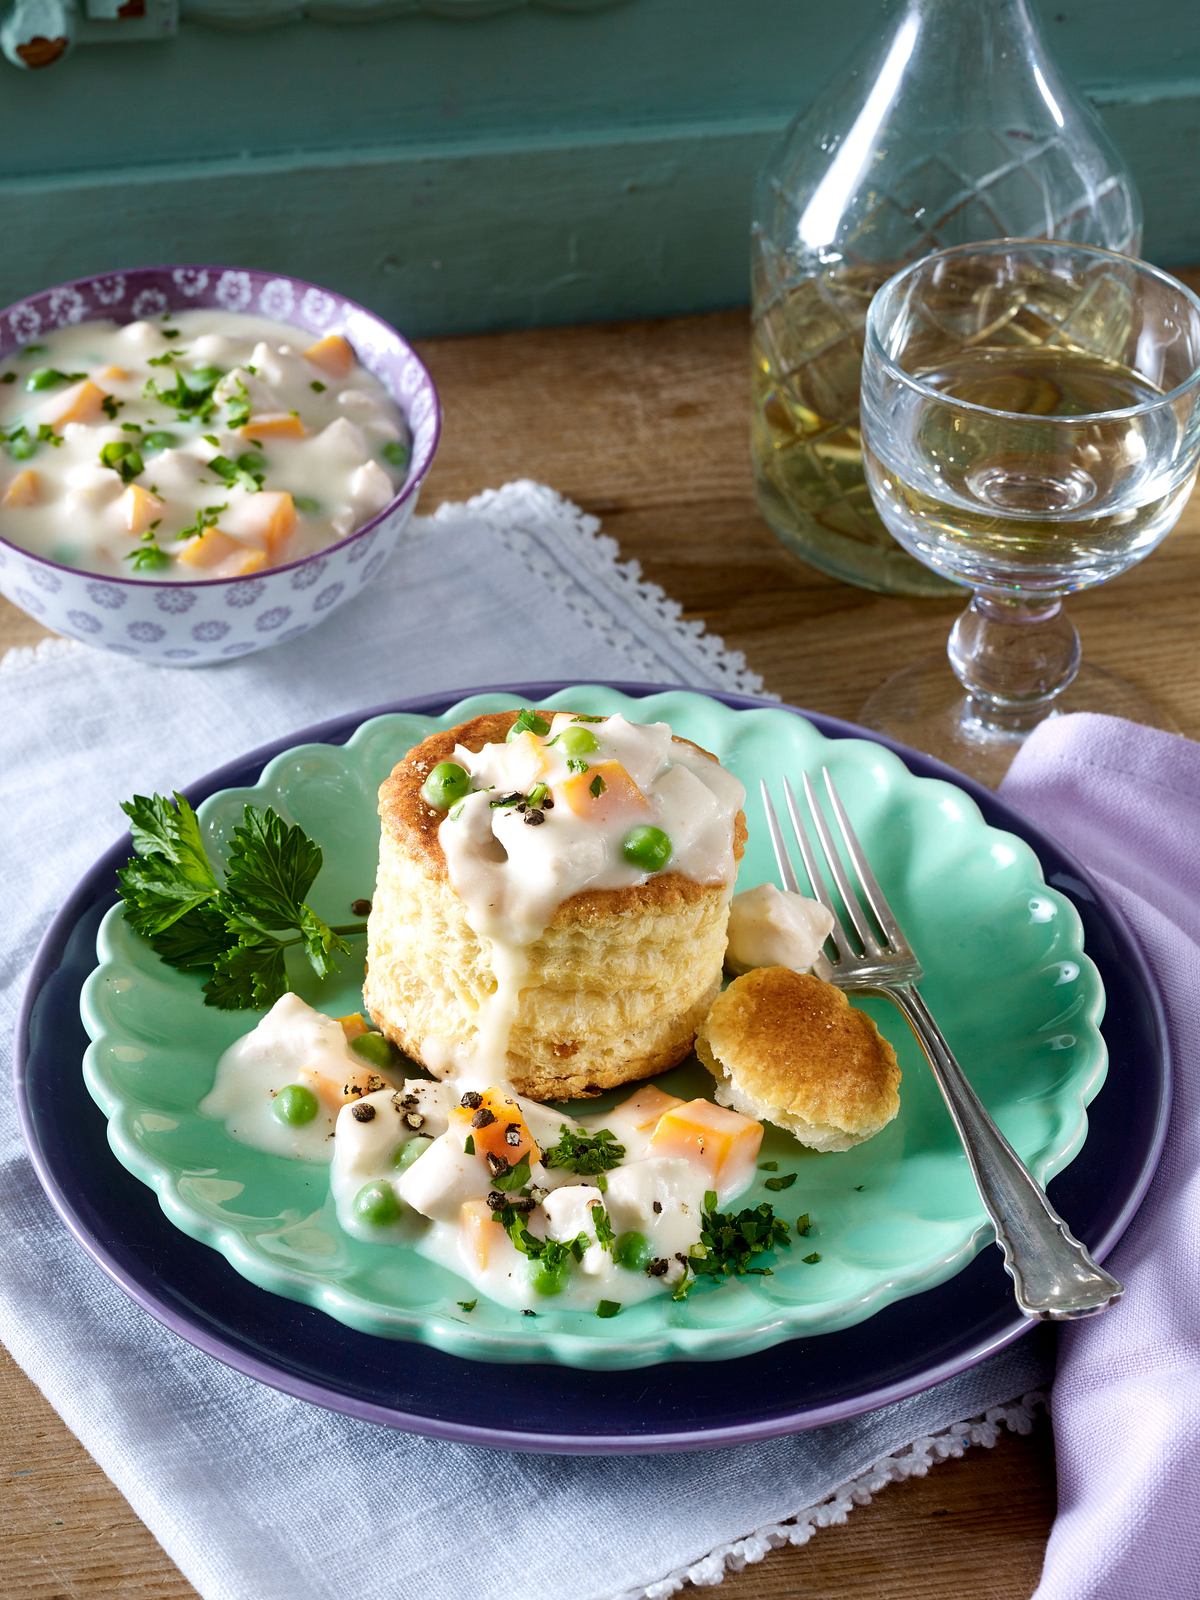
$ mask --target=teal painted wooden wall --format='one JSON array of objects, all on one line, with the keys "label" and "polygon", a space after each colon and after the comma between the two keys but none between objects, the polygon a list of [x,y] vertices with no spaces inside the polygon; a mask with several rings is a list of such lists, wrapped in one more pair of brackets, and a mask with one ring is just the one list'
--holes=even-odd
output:
[{"label": "teal painted wooden wall", "polygon": [[[888,9],[874,0],[632,0],[608,9],[577,12],[522,8],[470,21],[423,15],[350,26],[311,21],[235,33],[187,20],[171,42],[84,48],[44,72],[20,73],[0,62],[0,302],[83,272],[162,260],[219,260],[294,273],[341,288],[418,334],[688,310],[740,303],[747,297],[747,238],[752,177],[779,128],[827,82]],[[1200,263],[1200,0],[1042,0],[1044,33],[1068,74],[1089,93],[1134,169],[1146,207],[1146,253],[1166,265]]]}]

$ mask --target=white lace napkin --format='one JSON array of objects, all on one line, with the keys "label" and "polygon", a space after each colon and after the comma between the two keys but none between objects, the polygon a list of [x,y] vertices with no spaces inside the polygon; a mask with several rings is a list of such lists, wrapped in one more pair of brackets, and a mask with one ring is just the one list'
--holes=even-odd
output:
[{"label": "white lace napkin", "polygon": [[[520,1574],[519,1589],[547,1600],[671,1594],[688,1578],[707,1583],[784,1540],[800,1543],[884,1486],[972,1443],[992,1443],[1001,1424],[1028,1429],[1031,1401],[1002,1405],[1045,1380],[1043,1348],[1030,1340],[938,1389],[848,1423],[765,1444],[681,1456],[575,1459],[514,1456],[412,1437],[315,1409],[229,1371],[167,1332],[119,1291],[58,1224],[24,1156],[9,1100],[0,1100],[0,1337],[206,1600],[451,1600],[498,1593],[497,1574]],[[66,891],[121,831],[117,803],[128,794],[179,787],[255,745],[339,713],[425,692],[532,678],[622,678],[755,692],[761,685],[737,657],[618,559],[594,521],[538,484],[517,483],[417,521],[414,535],[367,594],[294,643],[212,669],[184,672],[151,668],[62,641],[8,654],[0,670],[0,1072],[10,1071],[15,1012],[38,938]]]}]

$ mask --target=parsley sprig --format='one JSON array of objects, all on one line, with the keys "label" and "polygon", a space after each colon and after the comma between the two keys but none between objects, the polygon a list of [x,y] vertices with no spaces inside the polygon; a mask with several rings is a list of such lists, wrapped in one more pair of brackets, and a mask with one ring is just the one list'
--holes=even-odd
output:
[{"label": "parsley sprig", "polygon": [[614,1169],[625,1159],[626,1149],[609,1129],[600,1129],[595,1134],[578,1133],[562,1123],[560,1140],[543,1154],[543,1164],[549,1168],[560,1168],[584,1175],[594,1175]]},{"label": "parsley sprig", "polygon": [[306,902],[323,861],[322,851],[298,826],[288,824],[271,808],[244,807],[242,822],[233,830],[222,877],[207,854],[196,815],[186,798],[176,792],[173,798],[136,796],[121,807],[129,818],[135,854],[117,874],[127,920],[169,966],[205,974],[204,1003],[222,1009],[267,1008],[290,987],[285,963],[287,949],[299,946],[319,978],[331,972],[335,955],[349,952],[344,936],[365,931],[365,922],[332,928]]}]

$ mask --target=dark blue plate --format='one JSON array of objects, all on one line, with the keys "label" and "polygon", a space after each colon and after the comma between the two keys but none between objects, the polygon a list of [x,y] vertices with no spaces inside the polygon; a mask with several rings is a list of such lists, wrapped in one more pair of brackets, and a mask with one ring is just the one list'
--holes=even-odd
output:
[{"label": "dark blue plate", "polygon": [[[96,862],[58,913],[38,951],[17,1032],[16,1091],[24,1132],[38,1174],[57,1210],[84,1247],[133,1299],[186,1340],[259,1381],[331,1409],[420,1433],[505,1448],[570,1453],[609,1453],[685,1449],[765,1438],[831,1422],[895,1401],[965,1369],[1024,1334],[1032,1325],[1017,1314],[997,1249],[987,1248],[947,1284],[890,1306],[856,1327],[779,1346],[748,1358],[612,1373],[539,1365],[505,1368],[503,1384],[474,1384],[472,1364],[418,1345],[403,1346],[355,1332],[320,1312],[262,1291],[235,1273],[219,1254],[173,1228],[146,1187],[120,1166],[108,1149],[104,1117],[88,1096],[71,1095],[72,1118],[61,1117],[63,1090],[74,1090],[87,1040],[78,1015],[81,984],[94,966],[96,927],[114,899],[114,870],[129,853],[128,839]],[[1107,1081],[1090,1109],[1090,1129],[1082,1153],[1049,1186],[1054,1203],[1101,1260],[1125,1230],[1145,1192],[1162,1149],[1170,1096],[1168,1046],[1162,1005],[1143,957],[1119,915],[1077,861],[992,794],[923,755],[892,745],[915,773],[955,782],[975,799],[989,823],[1022,836],[1039,855],[1047,881],[1074,902],[1083,921],[1087,949],[1101,972],[1108,999],[1103,1030],[1111,1060]],[[365,711],[296,732],[215,772],[186,791],[194,805],[218,789],[255,783],[268,760],[298,742],[344,742],[363,720],[387,710],[438,714],[477,688]],[[874,737],[851,724],[803,711],[827,738]],[[536,703],[563,684],[500,686],[523,703]],[[774,703],[723,693],[714,697],[739,709]],[[646,695],[662,686],[613,684],[627,694]]]}]

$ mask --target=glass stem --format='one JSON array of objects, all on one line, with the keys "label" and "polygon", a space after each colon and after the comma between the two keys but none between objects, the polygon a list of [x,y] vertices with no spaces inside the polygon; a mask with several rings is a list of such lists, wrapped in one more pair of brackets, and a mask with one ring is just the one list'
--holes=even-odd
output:
[{"label": "glass stem", "polygon": [[978,591],[953,627],[947,647],[951,664],[969,699],[968,718],[986,735],[1022,737],[1047,714],[1054,700],[1073,682],[1079,668],[1081,652],[1078,631],[1064,612],[1061,597],[1015,596]]}]

